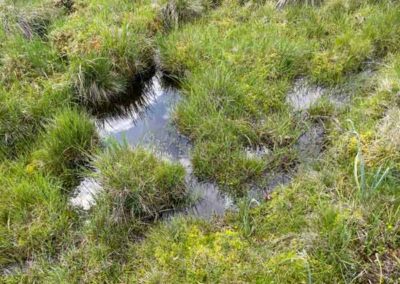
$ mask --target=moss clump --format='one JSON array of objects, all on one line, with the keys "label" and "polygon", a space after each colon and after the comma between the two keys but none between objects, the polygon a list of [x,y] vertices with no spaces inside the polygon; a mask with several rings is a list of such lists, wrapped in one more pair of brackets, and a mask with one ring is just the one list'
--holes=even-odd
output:
[{"label": "moss clump", "polygon": [[197,220],[177,218],[168,223],[154,229],[147,236],[146,243],[133,245],[129,251],[130,260],[124,268],[124,274],[127,282],[132,281],[144,281],[155,282],[160,281],[193,283],[197,281],[208,283],[220,282],[224,283],[241,282],[274,282],[287,283],[292,281],[297,282],[303,281],[307,276],[307,257],[295,251],[295,246],[289,247],[279,253],[274,254],[268,249],[263,249],[256,244],[244,239],[236,229],[231,227],[225,227],[215,231],[210,224]]}]

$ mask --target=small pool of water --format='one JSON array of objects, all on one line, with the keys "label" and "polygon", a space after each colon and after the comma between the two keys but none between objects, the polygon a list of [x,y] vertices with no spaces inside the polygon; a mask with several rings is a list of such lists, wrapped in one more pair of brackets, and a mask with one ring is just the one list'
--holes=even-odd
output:
[{"label": "small pool of water", "polygon": [[[188,139],[179,133],[172,121],[173,110],[180,99],[179,90],[173,87],[163,85],[162,74],[158,73],[142,88],[142,93],[129,103],[119,107],[114,107],[110,114],[102,113],[96,124],[101,138],[105,140],[113,138],[120,142],[125,141],[133,147],[140,146],[151,149],[162,158],[181,163],[186,171],[186,183],[191,194],[199,198],[192,207],[184,209],[184,213],[208,219],[214,215],[223,215],[228,208],[233,204],[232,200],[218,190],[218,186],[209,182],[200,182],[193,174],[190,153],[191,146]],[[94,204],[95,196],[101,189],[101,185],[91,178],[85,178],[77,188],[75,196],[71,201],[72,205],[88,210]]]},{"label": "small pool of water", "polygon": [[97,124],[101,137],[106,138],[112,137],[121,142],[125,139],[133,147],[140,145],[145,147],[152,148],[177,160],[188,155],[190,145],[187,138],[179,134],[172,122],[172,114],[173,110],[180,98],[178,90],[172,87],[162,87],[161,74],[156,74],[151,80],[146,88],[144,88],[140,105],[135,104],[133,108],[129,111],[125,111],[123,115],[116,115],[100,120]]},{"label": "small pool of water", "polygon": [[309,109],[313,105],[324,95],[325,89],[320,86],[316,86],[308,84],[308,82],[304,79],[298,79],[294,84],[292,91],[287,94],[286,101],[296,111],[304,111]]}]

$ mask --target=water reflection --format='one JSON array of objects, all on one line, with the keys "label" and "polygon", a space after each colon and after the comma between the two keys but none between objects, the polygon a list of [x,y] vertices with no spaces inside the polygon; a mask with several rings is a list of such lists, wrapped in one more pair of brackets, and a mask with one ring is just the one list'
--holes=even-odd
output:
[{"label": "water reflection", "polygon": [[[204,218],[209,218],[215,215],[223,215],[227,208],[231,208],[233,201],[219,191],[217,185],[209,182],[200,182],[193,174],[192,165],[190,161],[190,150],[191,146],[188,139],[179,133],[172,121],[173,110],[180,99],[179,91],[172,86],[163,84],[162,73],[156,73],[150,81],[143,82],[131,90],[126,99],[97,112],[97,126],[100,136],[104,139],[114,138],[121,143],[124,139],[133,147],[140,145],[153,150],[163,158],[181,163],[186,171],[186,182],[191,194],[199,197],[198,201],[191,207],[179,212],[186,214],[193,215]],[[99,184],[89,179],[85,179],[77,189],[77,194],[73,200],[73,204],[87,210],[93,203],[93,197],[99,190]]]},{"label": "water reflection", "polygon": [[123,112],[99,120],[98,124],[99,132],[102,137],[113,137],[119,141],[125,140],[132,146],[140,145],[153,148],[177,160],[188,155],[189,149],[189,142],[187,138],[179,134],[176,128],[172,123],[171,115],[173,110],[180,98],[178,90],[171,87],[163,87],[161,74],[156,74],[144,89],[140,100],[132,103],[131,108],[126,107]]}]

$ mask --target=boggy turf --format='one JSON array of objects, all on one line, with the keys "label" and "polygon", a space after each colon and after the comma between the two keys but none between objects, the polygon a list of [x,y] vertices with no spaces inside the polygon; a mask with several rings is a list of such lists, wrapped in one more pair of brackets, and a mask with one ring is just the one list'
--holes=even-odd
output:
[{"label": "boggy turf", "polygon": [[[205,0],[135,1],[116,0],[64,1],[6,1],[0,3],[0,195],[0,255],[1,281],[8,283],[248,283],[349,283],[396,283],[400,277],[399,206],[400,129],[398,124],[400,104],[400,7],[397,1],[326,0],[322,1],[209,1]],[[194,174],[200,179],[215,182],[225,191],[235,196],[236,209],[219,218],[207,221],[179,215],[163,221],[156,217],[164,209],[185,204],[184,171],[180,165],[162,160],[147,150],[103,143],[96,132],[92,110],[127,94],[131,79],[151,70],[155,65],[179,82],[183,98],[177,107],[173,119],[176,127],[191,140]],[[99,168],[98,177],[105,185],[96,205],[88,213],[80,212],[68,202],[71,191],[92,165]],[[323,94],[305,108],[295,109],[288,98],[299,82],[339,94],[342,103],[338,104],[327,94]],[[324,129],[322,151],[305,162],[298,146],[305,133],[316,125]],[[277,188],[260,203],[245,197],[252,187],[266,188],[271,177],[280,173],[292,175],[291,183]],[[265,149],[262,155],[248,155],[249,149]]]}]

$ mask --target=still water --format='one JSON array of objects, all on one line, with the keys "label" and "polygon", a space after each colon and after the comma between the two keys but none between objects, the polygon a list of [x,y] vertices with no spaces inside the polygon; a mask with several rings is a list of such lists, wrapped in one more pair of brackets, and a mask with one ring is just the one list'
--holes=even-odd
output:
[{"label": "still water", "polygon": [[[181,211],[178,213],[193,215],[204,218],[209,218],[215,215],[223,215],[226,210],[232,206],[233,202],[229,197],[221,193],[216,185],[210,182],[200,182],[193,174],[190,153],[191,146],[189,140],[178,132],[173,122],[173,110],[180,99],[179,89],[163,84],[162,74],[157,73],[148,82],[140,86],[140,92],[129,92],[130,99],[121,104],[113,106],[112,110],[97,114],[98,119],[96,123],[100,135],[103,140],[114,139],[120,142],[125,141],[134,148],[139,145],[155,152],[160,158],[181,163],[186,170],[186,182],[191,195],[197,197],[194,205]],[[92,178],[85,178],[77,188],[75,196],[71,201],[73,205],[88,210],[94,204],[96,195],[101,189],[101,185]]]}]

